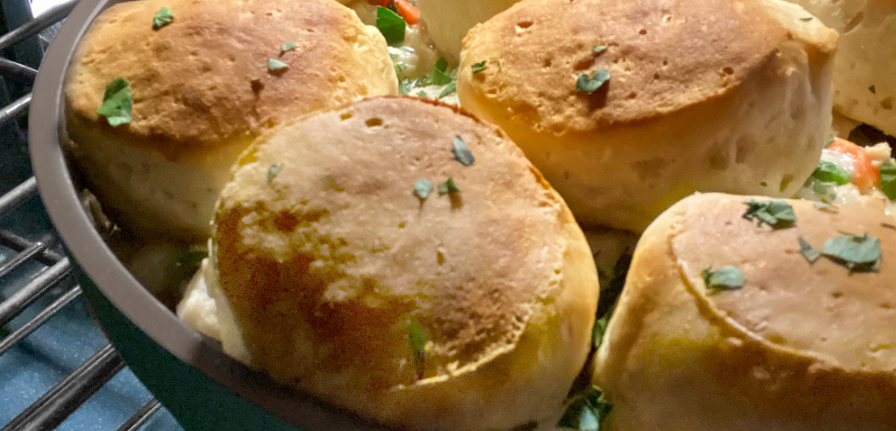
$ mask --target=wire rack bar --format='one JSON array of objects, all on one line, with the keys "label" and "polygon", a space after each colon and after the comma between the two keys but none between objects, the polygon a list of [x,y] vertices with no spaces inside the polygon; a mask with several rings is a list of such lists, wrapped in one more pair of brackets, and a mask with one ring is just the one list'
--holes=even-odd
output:
[{"label": "wire rack bar", "polygon": [[41,240],[28,246],[28,247],[11,258],[4,262],[0,263],[0,279],[37,254],[45,250],[56,243],[55,236],[52,232],[46,234]]},{"label": "wire rack bar", "polygon": [[0,57],[0,74],[4,77],[9,78],[23,84],[30,85],[33,83],[37,75],[37,70],[22,64],[17,63],[7,59]]},{"label": "wire rack bar", "polygon": [[54,286],[71,273],[72,269],[67,257],[60,261],[51,267],[46,269],[40,273],[29,283],[0,304],[0,326],[5,325]]},{"label": "wire rack bar", "polygon": [[72,0],[58,5],[48,10],[41,16],[11,31],[0,37],[0,51],[4,50],[21,41],[38,33],[53,23],[63,20],[68,15],[78,2],[78,0]]},{"label": "wire rack bar", "polygon": [[42,310],[33,318],[24,324],[19,328],[10,334],[0,342],[0,356],[7,351],[20,341],[37,329],[59,311],[73,301],[81,296],[82,292],[80,286],[75,286],[48,306]]},{"label": "wire rack bar", "polygon": [[124,363],[111,345],[107,344],[67,377],[51,389],[16,417],[0,431],[42,431],[55,429],[69,416],[118,373],[124,367]]},{"label": "wire rack bar", "polygon": [[135,414],[119,427],[117,431],[134,431],[138,428],[155,413],[161,408],[161,404],[156,399],[152,399],[139,409]]},{"label": "wire rack bar", "polygon": [[[23,252],[33,245],[30,241],[4,229],[0,229],[0,246],[7,248],[16,252]],[[37,253],[32,258],[36,261],[47,266],[51,266],[63,258],[61,254],[50,247]]]},{"label": "wire rack bar", "polygon": [[30,105],[32,95],[30,93],[24,96],[23,96],[10,104],[0,109],[0,124],[4,124],[27,111]]},{"label": "wire rack bar", "polygon": [[35,177],[30,178],[0,198],[0,215],[5,214],[29,199],[37,195],[38,193],[37,183]]}]

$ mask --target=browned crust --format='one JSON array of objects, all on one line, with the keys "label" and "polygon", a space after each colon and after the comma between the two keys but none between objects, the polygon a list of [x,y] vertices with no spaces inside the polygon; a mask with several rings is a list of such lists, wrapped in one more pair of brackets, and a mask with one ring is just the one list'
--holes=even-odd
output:
[{"label": "browned crust", "polygon": [[[777,52],[779,45],[792,35],[754,1],[714,0],[701,1],[667,0],[630,1],[624,0],[525,0],[471,30],[464,42],[464,66],[493,58],[487,70],[469,78],[465,68],[461,73],[477,103],[489,110],[509,109],[521,124],[533,124],[533,129],[546,132],[589,131],[617,123],[630,123],[656,118],[729,93]],[[576,92],[576,78],[583,73],[590,75],[600,69],[609,70],[611,78],[607,86],[590,96]],[[604,53],[595,56],[592,47],[601,45],[609,47]]]},{"label": "browned crust", "polygon": [[[105,86],[119,75],[130,81],[134,97],[133,122],[112,130],[113,134],[132,144],[171,147],[216,145],[226,140],[245,137],[293,116],[332,105],[340,99],[345,103],[367,92],[364,82],[371,77],[353,75],[360,64],[354,49],[354,43],[367,44],[362,38],[364,27],[352,11],[330,0],[310,0],[298,2],[274,0],[227,1],[149,0],[116,4],[99,16],[82,39],[69,70],[66,94],[70,109],[79,121],[90,123],[100,121],[95,111],[101,103]],[[174,22],[158,30],[152,28],[152,16],[162,6],[173,9]],[[268,58],[278,58],[291,66],[287,72],[275,76],[266,69]],[[280,54],[280,46],[289,40],[296,40],[296,50]],[[263,88],[253,88],[254,77],[260,78]]]},{"label": "browned crust", "polygon": [[[896,298],[893,287],[896,276],[896,233],[889,226],[894,222],[877,207],[840,206],[832,210],[817,210],[810,201],[789,200],[798,217],[795,228],[774,230],[744,219],[746,195],[696,194],[676,204],[655,221],[640,240],[625,287],[599,355],[596,381],[604,387],[615,411],[610,416],[608,430],[632,429],[706,430],[722,428],[736,430],[782,429],[883,430],[896,426],[892,413],[896,396],[896,349],[876,349],[881,338],[891,340],[896,319],[893,309],[885,306]],[[801,254],[798,238],[802,236],[818,249],[826,239],[842,235],[841,231],[867,233],[882,240],[883,258],[879,273],[854,274],[824,258],[811,265]],[[702,269],[733,265],[742,270],[747,280],[742,290],[707,295]]]},{"label": "browned crust", "polygon": [[[535,316],[554,318],[563,305],[548,305],[564,283],[594,276],[563,265],[567,248],[586,250],[583,236],[572,235],[567,227],[575,222],[561,199],[504,133],[454,107],[421,99],[380,97],[363,101],[342,109],[311,115],[261,137],[242,158],[233,180],[222,193],[214,231],[222,287],[229,298],[253,354],[261,366],[286,381],[307,374],[310,370],[274,359],[288,356],[295,343],[283,342],[295,333],[304,334],[317,351],[310,360],[320,373],[356,372],[369,380],[352,382],[373,392],[416,382],[414,368],[389,358],[408,358],[406,319],[414,316],[431,336],[424,383],[466,373],[512,350]],[[436,191],[422,203],[412,194],[415,180],[426,177],[435,185],[452,176],[463,191],[455,197],[441,196]],[[466,167],[455,161],[451,151],[454,136],[461,136],[476,156],[474,165]],[[280,163],[284,168],[269,185],[265,179],[270,165]],[[289,304],[282,319],[271,313],[269,304]]]},{"label": "browned crust", "polygon": [[[896,309],[896,231],[889,227],[895,222],[880,209],[858,205],[845,205],[823,210],[815,208],[812,201],[789,200],[797,215],[797,227],[774,230],[742,218],[747,208],[742,197],[721,198],[707,196],[701,199],[692,199],[683,218],[685,222],[683,232],[671,239],[672,249],[688,283],[700,292],[703,285],[701,271],[733,264],[743,272],[747,280],[742,290],[709,296],[707,303],[747,330],[773,343],[817,355],[848,371],[896,371]],[[801,254],[799,238],[803,238],[816,249],[820,249],[827,239],[843,236],[843,232],[868,235],[880,239],[884,258],[879,273],[853,273],[825,257],[812,264]],[[764,202],[768,198],[754,198]]]}]

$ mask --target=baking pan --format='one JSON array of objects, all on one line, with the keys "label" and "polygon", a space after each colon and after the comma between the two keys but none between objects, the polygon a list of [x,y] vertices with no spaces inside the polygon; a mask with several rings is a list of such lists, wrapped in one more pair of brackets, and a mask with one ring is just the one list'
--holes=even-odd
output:
[{"label": "baking pan", "polygon": [[29,116],[29,144],[33,168],[43,202],[73,262],[95,318],[132,370],[181,423],[185,429],[244,430],[382,430],[386,428],[296,390],[281,386],[261,373],[252,370],[224,354],[219,344],[200,335],[185,325],[133,277],[104,241],[79,201],[80,182],[78,173],[70,170],[63,144],[67,140],[64,121],[63,87],[65,74],[76,45],[94,18],[106,8],[118,2],[113,0],[82,0],[70,15],[46,53],[35,84]]}]

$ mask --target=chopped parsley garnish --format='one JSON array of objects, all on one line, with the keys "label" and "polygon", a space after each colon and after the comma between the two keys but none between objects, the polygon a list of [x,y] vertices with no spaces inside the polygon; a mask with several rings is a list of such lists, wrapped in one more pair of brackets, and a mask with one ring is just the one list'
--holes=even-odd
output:
[{"label": "chopped parsley garnish", "polygon": [[868,235],[846,234],[842,236],[833,238],[827,240],[819,252],[834,262],[850,270],[850,272],[877,272],[882,258],[882,251],[879,239]]},{"label": "chopped parsley garnish", "polygon": [[802,21],[807,22],[814,20],[813,19],[813,17],[804,17],[799,19]]},{"label": "chopped parsley garnish", "polygon": [[455,93],[457,89],[456,86],[456,82],[452,82],[447,85],[446,86],[440,94],[439,93],[438,99],[441,99],[451,94]]},{"label": "chopped parsley garnish", "polygon": [[608,71],[603,69],[596,71],[591,78],[586,74],[581,74],[578,78],[576,84],[576,91],[588,94],[592,94],[600,88],[610,79],[610,75]]},{"label": "chopped parsley garnish", "polygon": [[408,329],[408,339],[409,347],[413,356],[418,379],[422,379],[424,375],[425,367],[426,351],[425,347],[426,341],[426,337],[420,324],[417,320],[412,318],[409,322]]},{"label": "chopped parsley garnish", "polygon": [[869,88],[869,90],[872,94],[876,94],[876,87],[873,85],[872,84]]},{"label": "chopped parsley garnish", "polygon": [[798,237],[801,249],[802,255],[808,260],[810,264],[814,263],[822,256],[821,252],[815,249],[802,237]]},{"label": "chopped parsley garnish", "polygon": [[426,92],[422,90],[420,90],[419,92],[418,90],[417,96],[421,98],[428,98],[428,96]]},{"label": "chopped parsley garnish", "polygon": [[415,181],[414,188],[414,193],[419,199],[424,200],[429,196],[433,188],[433,184],[429,181],[425,179],[419,179]]},{"label": "chopped parsley garnish", "polygon": [[109,83],[106,87],[103,97],[103,101],[96,111],[97,114],[106,118],[110,126],[114,127],[131,122],[133,99],[129,83],[126,79],[119,77]]},{"label": "chopped parsley garnish", "polygon": [[608,47],[603,45],[599,45],[601,46],[593,46],[592,49],[593,54],[598,55],[602,53],[608,49]]},{"label": "chopped parsley garnish", "polygon": [[438,191],[440,195],[455,193],[461,192],[461,189],[457,185],[453,178],[449,177],[445,182],[438,185]]},{"label": "chopped parsley garnish", "polygon": [[818,198],[824,202],[833,202],[837,197],[836,191],[834,189],[834,183],[830,183],[824,182],[810,176],[804,185],[804,187],[810,190],[818,196]]},{"label": "chopped parsley garnish", "polygon": [[[399,94],[408,94],[412,91],[421,87],[434,86],[442,86],[454,83],[453,87],[446,88],[443,92],[446,96],[456,90],[455,78],[452,73],[448,73],[448,62],[443,58],[439,58],[431,72],[419,77],[415,79],[402,79],[399,83]],[[445,92],[452,88],[451,92],[445,93]]]},{"label": "chopped parsley garnish", "polygon": [[841,185],[848,184],[851,180],[851,174],[839,167],[834,163],[826,161],[820,161],[818,166],[812,174],[812,177],[824,182],[832,182]]},{"label": "chopped parsley garnish", "polygon": [[452,151],[454,155],[456,160],[465,166],[469,166],[474,163],[475,159],[471,151],[464,141],[460,136],[456,136],[454,140]]},{"label": "chopped parsley garnish", "polygon": [[602,343],[612,312],[607,312],[600,318],[595,321],[592,331],[592,345],[594,349],[599,348]]},{"label": "chopped parsley garnish", "polygon": [[599,386],[592,386],[590,389],[581,395],[569,405],[563,416],[558,423],[557,426],[561,428],[582,431],[598,431],[600,428],[600,424],[612,409],[612,406],[607,402]]},{"label": "chopped parsley garnish", "polygon": [[153,19],[153,29],[157,30],[171,23],[173,19],[173,13],[171,9],[166,7],[162,7],[154,14]]},{"label": "chopped parsley garnish", "polygon": [[477,74],[482,72],[486,70],[487,68],[487,60],[486,60],[479,62],[472,65],[471,69],[473,74]]},{"label": "chopped parsley garnish", "polygon": [[896,200],[896,162],[894,159],[890,159],[880,167],[881,182],[880,187],[881,191],[891,200]]},{"label": "chopped parsley garnish", "polygon": [[445,85],[452,82],[453,78],[447,73],[448,63],[445,58],[440,57],[435,64],[431,77],[430,85]]},{"label": "chopped parsley garnish", "polygon": [[267,180],[270,184],[273,180],[282,170],[282,165],[276,164],[271,164],[267,172]]},{"label": "chopped parsley garnish", "polygon": [[296,45],[296,44],[293,40],[289,40],[289,41],[283,44],[280,48],[281,53],[284,53],[295,49]]},{"label": "chopped parsley garnish", "polygon": [[773,200],[761,202],[751,199],[747,199],[744,203],[749,207],[743,217],[748,220],[757,220],[760,227],[763,223],[767,224],[775,229],[788,228],[793,226],[796,220],[795,214],[791,205],[783,200]]},{"label": "chopped parsley garnish", "polygon": [[405,40],[406,23],[399,14],[387,8],[379,6],[377,8],[376,27],[383,35],[388,45],[399,45]]},{"label": "chopped parsley garnish", "polygon": [[269,72],[279,72],[287,70],[290,66],[288,64],[276,59],[268,59],[267,66]]},{"label": "chopped parsley garnish", "polygon": [[730,265],[726,265],[715,271],[708,269],[704,270],[702,274],[706,287],[710,294],[714,294],[725,291],[738,290],[742,288],[745,281],[743,273],[737,268]]}]

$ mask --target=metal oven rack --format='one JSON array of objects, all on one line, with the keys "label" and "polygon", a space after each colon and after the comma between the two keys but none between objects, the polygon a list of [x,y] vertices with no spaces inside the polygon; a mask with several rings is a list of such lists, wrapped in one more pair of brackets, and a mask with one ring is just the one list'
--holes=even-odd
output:
[{"label": "metal oven rack", "polygon": [[38,34],[64,19],[78,1],[70,0],[51,9],[33,20],[29,8],[25,20],[11,15],[9,7],[27,8],[27,4],[9,6],[13,0],[0,0],[0,17],[6,31],[0,38],[0,102],[10,102],[0,109],[0,257],[0,427],[0,431],[65,429],[94,430],[178,429],[177,424],[130,372],[112,345],[104,339],[85,311],[81,289],[72,275],[72,266],[48,221],[37,195],[37,184],[28,167],[25,138],[31,86],[36,76],[41,50],[30,61],[22,60],[23,45],[39,45]]}]

